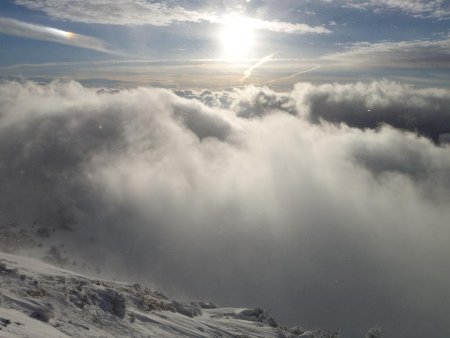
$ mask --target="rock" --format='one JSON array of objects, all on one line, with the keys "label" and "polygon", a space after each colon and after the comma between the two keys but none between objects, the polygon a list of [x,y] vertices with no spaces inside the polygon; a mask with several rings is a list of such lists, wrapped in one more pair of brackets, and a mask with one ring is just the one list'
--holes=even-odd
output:
[{"label": "rock", "polygon": [[101,290],[99,289],[97,293],[99,297],[100,306],[103,311],[108,312],[122,319],[125,317],[126,311],[126,301],[123,295],[122,295],[115,290],[111,289],[105,289]]},{"label": "rock", "polygon": [[3,318],[0,317],[0,325],[5,326],[3,327],[7,327],[10,323],[11,325],[11,321],[9,319]]},{"label": "rock", "polygon": [[136,319],[135,314],[132,312],[131,311],[128,315],[129,317],[130,323],[134,323]]},{"label": "rock", "polygon": [[179,313],[187,316],[192,318],[194,317],[202,314],[201,308],[198,305],[194,304],[187,304],[175,301],[172,301],[171,303],[175,309],[175,311]]},{"label": "rock", "polygon": [[214,309],[218,307],[214,304],[210,302],[206,302],[198,301],[196,302],[191,302],[192,305],[198,306],[202,309]]},{"label": "rock", "polygon": [[30,317],[41,321],[44,322],[49,322],[49,320],[53,317],[53,313],[50,310],[46,309],[37,309],[30,314]]}]

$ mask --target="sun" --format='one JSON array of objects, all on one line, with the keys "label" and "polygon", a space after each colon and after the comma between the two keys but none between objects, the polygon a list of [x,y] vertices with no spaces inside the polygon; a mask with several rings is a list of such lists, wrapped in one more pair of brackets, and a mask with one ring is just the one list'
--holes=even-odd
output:
[{"label": "sun", "polygon": [[247,58],[250,54],[255,44],[255,33],[254,26],[251,20],[245,17],[232,16],[225,18],[220,34],[220,41],[221,41],[223,57],[228,60],[237,61]]}]

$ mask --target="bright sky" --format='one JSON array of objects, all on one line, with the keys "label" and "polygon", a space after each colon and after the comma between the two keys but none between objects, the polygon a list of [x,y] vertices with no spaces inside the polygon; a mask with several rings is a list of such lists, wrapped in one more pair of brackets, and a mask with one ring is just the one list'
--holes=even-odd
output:
[{"label": "bright sky", "polygon": [[166,86],[225,86],[246,83],[280,85],[304,81],[348,81],[380,78],[407,79],[411,82],[443,85],[448,84],[450,72],[450,2],[445,0],[224,0],[169,0],[165,1],[135,0],[5,0],[0,2],[0,77],[5,78],[25,77],[44,80],[59,77],[67,77],[93,84],[144,84]]}]

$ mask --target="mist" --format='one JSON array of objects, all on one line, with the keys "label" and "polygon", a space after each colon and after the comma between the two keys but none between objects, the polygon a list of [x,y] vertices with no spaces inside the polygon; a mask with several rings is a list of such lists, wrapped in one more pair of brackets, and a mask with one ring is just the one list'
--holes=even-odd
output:
[{"label": "mist", "polygon": [[143,282],[176,296],[208,300],[224,305],[251,305],[269,308],[282,324],[330,328],[341,327],[345,337],[361,337],[371,326],[380,325],[387,337],[449,336],[450,328],[447,318],[450,308],[449,228],[450,210],[450,147],[442,141],[449,132],[449,89],[420,88],[387,81],[364,83],[315,85],[301,82],[290,92],[280,93],[254,86],[218,91],[193,90],[175,91],[145,87],[125,90],[86,88],[76,82],[55,81],[45,85],[32,82],[4,82],[0,84],[0,207],[3,222],[37,223],[68,229],[65,241],[73,256],[101,267],[105,275]]}]

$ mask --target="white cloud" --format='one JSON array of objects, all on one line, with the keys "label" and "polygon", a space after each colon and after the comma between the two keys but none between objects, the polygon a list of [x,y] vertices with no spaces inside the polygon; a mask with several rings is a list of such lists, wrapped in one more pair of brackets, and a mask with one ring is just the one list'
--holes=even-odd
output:
[{"label": "white cloud", "polygon": [[376,128],[384,124],[388,124],[394,127],[427,136],[437,142],[441,135],[450,132],[450,89],[436,88],[418,89],[408,85],[386,81],[379,82],[340,84],[327,84],[314,86],[307,84],[298,84],[293,93],[298,105],[298,110],[303,113],[312,121],[318,122],[324,120],[336,123],[345,123],[353,127],[366,128]]},{"label": "white cloud", "polygon": [[[442,295],[448,294],[450,273],[448,265],[450,232],[448,228],[450,193],[450,146],[437,146],[425,138],[391,128],[351,128],[339,123],[311,123],[312,116],[328,116],[356,106],[355,119],[366,117],[368,107],[391,112],[394,107],[407,116],[409,111],[420,110],[425,118],[433,105],[448,112],[448,89],[421,89],[388,82],[364,84],[314,86],[300,83],[292,92],[278,93],[265,88],[250,87],[222,92],[206,91],[183,93],[197,100],[184,99],[167,90],[147,88],[114,91],[85,88],[74,82],[55,82],[48,84],[5,82],[0,85],[0,210],[3,222],[16,221],[58,226],[69,222],[75,230],[67,234],[67,243],[77,248],[73,255],[103,263],[104,270],[114,269],[146,283],[152,281],[165,288],[176,287],[184,294],[223,303],[262,305],[269,308],[283,321],[342,328],[347,336],[357,336],[375,322],[397,337],[449,335],[450,327],[445,314],[450,311],[449,304],[442,301]],[[428,313],[431,326],[422,324],[423,313]]]},{"label": "white cloud", "polygon": [[232,110],[239,116],[246,118],[261,117],[278,112],[283,112],[293,115],[298,115],[314,123],[329,122],[339,124],[343,123],[353,127],[376,129],[383,125],[390,125],[398,129],[410,131],[429,138],[438,143],[450,130],[450,90],[445,88],[429,88],[423,89],[408,85],[385,80],[366,83],[361,82],[342,84],[337,83],[317,85],[306,83],[298,83],[292,92],[282,93],[266,88],[251,86],[230,91],[203,91],[199,92],[187,91],[177,91],[180,96],[198,100],[212,107],[220,107]]},{"label": "white cloud", "polygon": [[450,5],[448,1],[436,0],[342,0],[350,7],[366,10],[369,9],[381,10],[392,9],[396,9],[412,15],[421,17],[450,18]]},{"label": "white cloud", "polygon": [[79,0],[72,1],[64,0],[15,0],[16,4],[24,6],[30,9],[43,11],[52,18],[59,20],[66,20],[78,22],[124,25],[145,25],[166,26],[178,22],[198,22],[204,20],[210,20],[215,17],[212,13],[187,10],[179,6],[169,6],[164,2],[148,2],[144,0],[118,0],[120,1],[106,0],[87,1]]},{"label": "white cloud", "polygon": [[278,21],[267,21],[259,19],[250,19],[256,29],[268,30],[269,31],[284,33],[299,33],[297,34],[309,33],[326,34],[331,32],[330,30],[322,26],[312,26],[305,24],[297,23],[293,23]]},{"label": "white cloud", "polygon": [[[51,17],[58,20],[66,20],[78,22],[120,25],[132,26],[141,25],[167,26],[175,23],[188,22],[199,22],[222,23],[225,19],[221,16],[213,12],[205,10],[190,10],[176,4],[171,6],[166,2],[150,2],[143,0],[105,0],[87,1],[77,0],[73,1],[63,0],[15,0],[16,4],[24,6],[30,9],[42,11]],[[249,18],[257,29],[269,30],[274,32],[302,34],[307,33],[330,33],[330,30],[322,26],[312,26],[301,23],[293,23],[278,21],[270,21],[254,18]]]},{"label": "white cloud", "polygon": [[0,18],[0,34],[12,35],[34,39],[54,42],[84,48],[95,50],[108,53],[114,53],[107,49],[102,41],[96,38],[61,30],[55,28],[39,25],[29,23],[7,18]]}]

